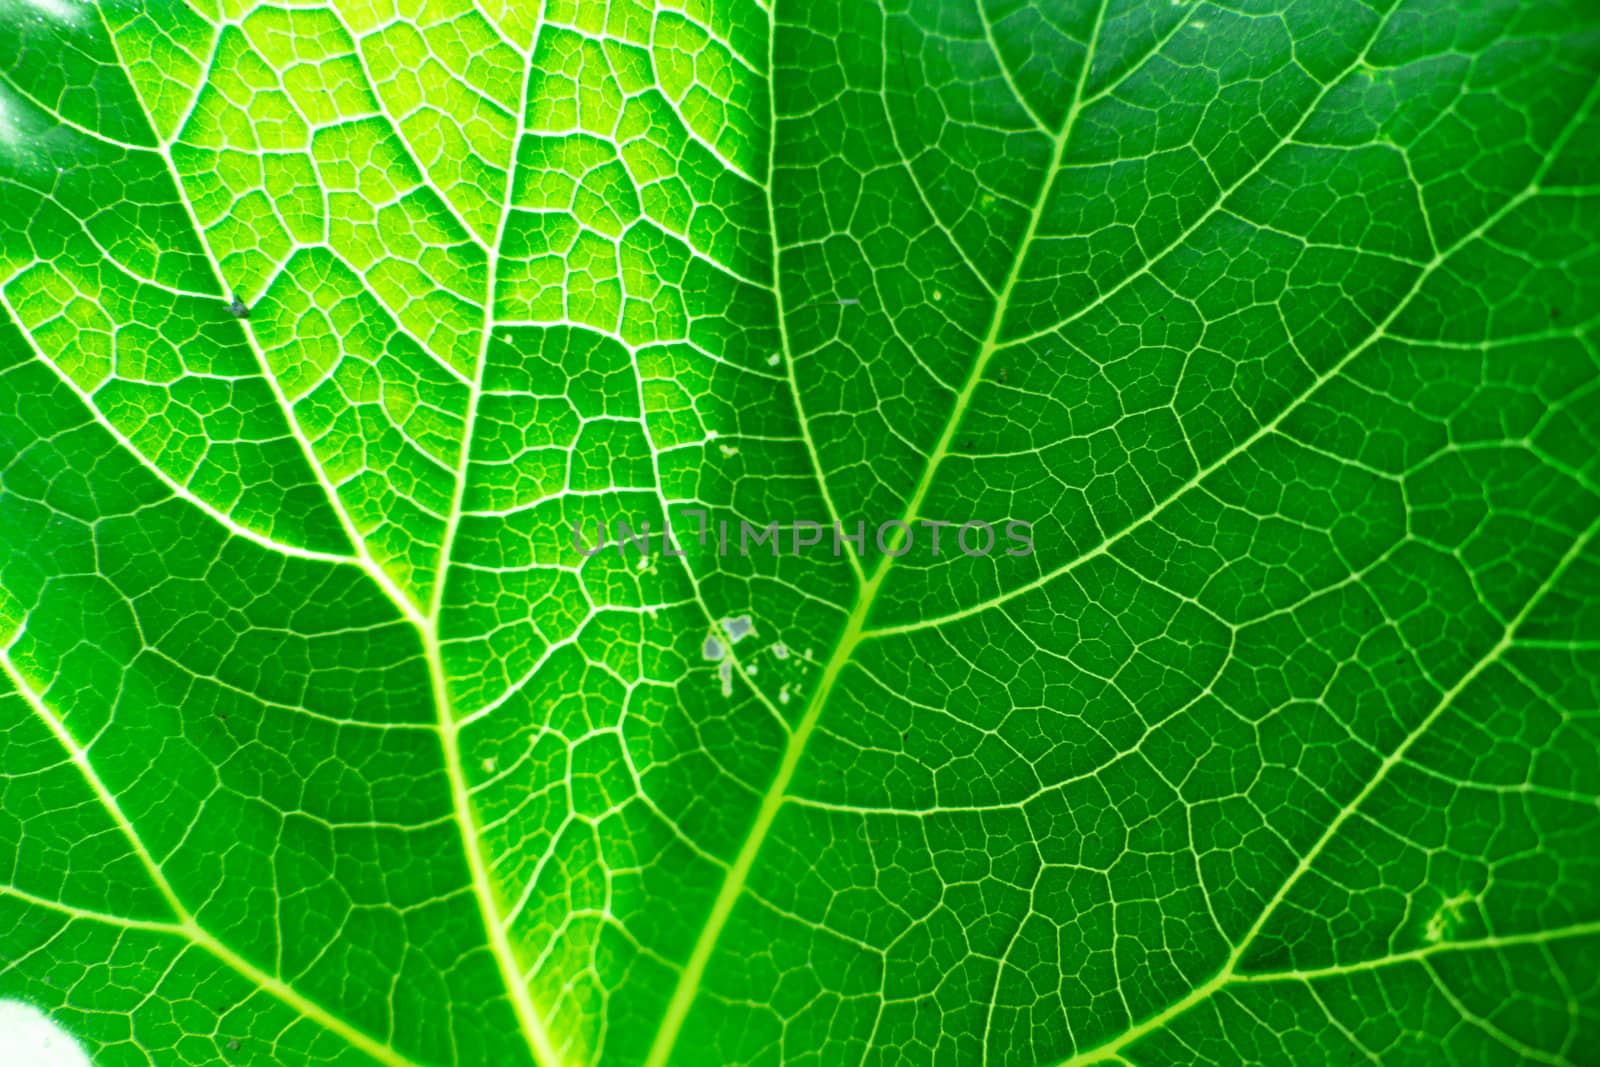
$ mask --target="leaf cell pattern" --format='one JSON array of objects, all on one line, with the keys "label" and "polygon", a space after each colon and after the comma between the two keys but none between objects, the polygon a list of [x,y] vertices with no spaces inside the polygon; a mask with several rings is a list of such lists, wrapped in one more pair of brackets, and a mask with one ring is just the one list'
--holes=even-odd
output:
[{"label": "leaf cell pattern", "polygon": [[[0,995],[42,1008],[102,1064],[588,1065],[1593,1064],[1600,1020],[1600,152],[1600,8],[1574,0],[6,0],[0,28]],[[1035,553],[720,553],[699,524],[955,522],[1032,522]],[[586,555],[571,529],[653,528],[656,549]]]}]

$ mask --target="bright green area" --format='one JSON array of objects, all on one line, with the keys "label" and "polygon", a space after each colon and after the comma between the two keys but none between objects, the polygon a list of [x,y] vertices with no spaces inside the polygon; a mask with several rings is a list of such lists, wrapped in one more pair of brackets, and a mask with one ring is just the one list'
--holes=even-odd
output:
[{"label": "bright green area", "polygon": [[[230,0],[0,0],[0,994],[43,1009],[105,1066],[686,1067],[1591,1064],[1600,1040],[1600,79],[1600,8],[1591,0],[698,0],[339,0],[279,6]],[[722,556],[694,542],[698,508],[714,521],[1029,520],[1036,554],[969,556]],[[674,528],[688,556],[579,556],[571,528]]]}]

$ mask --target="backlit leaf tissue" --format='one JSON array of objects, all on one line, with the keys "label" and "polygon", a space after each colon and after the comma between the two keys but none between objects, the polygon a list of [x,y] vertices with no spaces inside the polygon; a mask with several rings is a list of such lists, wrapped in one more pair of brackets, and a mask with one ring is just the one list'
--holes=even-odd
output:
[{"label": "backlit leaf tissue", "polygon": [[779,1067],[1598,1064],[1600,1051],[1600,5],[1569,0],[0,0],[0,1061],[25,1067]]}]

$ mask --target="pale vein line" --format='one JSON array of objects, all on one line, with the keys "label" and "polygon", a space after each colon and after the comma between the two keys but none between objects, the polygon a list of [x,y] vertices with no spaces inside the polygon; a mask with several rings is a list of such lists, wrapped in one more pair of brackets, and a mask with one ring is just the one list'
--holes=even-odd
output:
[{"label": "pale vein line", "polygon": [[1102,307],[1131,284],[1150,273],[1173,251],[1180,248],[1206,223],[1223,211],[1229,198],[1277,157],[1282,148],[1296,143],[1294,138],[1315,115],[1328,94],[1345,81],[1350,72],[1366,61],[1366,56],[1376,42],[1390,16],[1386,15],[1379,19],[1360,55],[1336,77],[1330,79],[1312,99],[1293,128],[1279,139],[1278,143],[1234,182],[1219,192],[1213,203],[1166,245],[1145,259],[1140,266],[1078,309],[1047,327],[1006,340],[1002,346],[1008,348],[1029,343],[1051,335]]},{"label": "pale vein line", "polygon": [[[57,195],[58,184],[48,192],[9,178],[0,179],[0,190],[9,187],[21,188],[27,193],[55,205],[77,225],[83,238],[98,251],[106,263],[136,287],[143,286],[159,290],[179,299],[198,300],[213,300],[211,295],[184,289],[138,272],[132,265],[123,261],[99,239],[83,219],[62,204]],[[155,154],[152,149],[145,147],[136,150],[144,154]],[[16,271],[13,276],[22,273],[23,268]],[[45,263],[42,259],[34,263]]]},{"label": "pale vein line", "polygon": [[1487,951],[1595,936],[1600,936],[1600,921],[1589,921],[1546,930],[1454,941],[1445,940],[1419,948],[1382,957],[1326,967],[1297,970],[1238,974],[1232,980],[1238,983],[1309,982],[1358,974],[1456,952]]},{"label": "pale vein line", "polygon": [[[1402,295],[1391,310],[1360,343],[1343,356],[1271,420],[1213,462],[1200,469],[1184,483],[1136,520],[1061,566],[1041,576],[985,600],[953,612],[908,623],[875,628],[864,635],[869,639],[930,629],[982,614],[1045,586],[1070,573],[1091,560],[1108,553],[1114,545],[1154,520],[1168,507],[1258,443],[1279,430],[1284,422],[1344,371],[1356,359],[1379,341],[1389,338],[1388,328],[1404,313],[1434,274],[1452,257],[1539,193],[1537,175],[1524,190],[1515,195],[1480,225],[1456,241],[1424,266],[1408,291]],[[1578,114],[1585,114],[1594,101],[1593,94]]]},{"label": "pale vein line", "polygon": [[1571,1067],[1571,1062],[1565,1056],[1548,1054],[1520,1040],[1488,1019],[1477,1014],[1457,997],[1429,960],[1423,959],[1421,966],[1440,995],[1466,1024],[1485,1034],[1493,1041],[1521,1057],[1523,1062],[1538,1062],[1567,1067]]},{"label": "pale vein line", "polygon": [[366,1034],[303,995],[281,979],[258,968],[202,927],[181,901],[113,793],[96,772],[89,755],[14,664],[7,649],[0,652],[0,666],[18,692],[65,751],[99,803],[116,824],[156,888],[179,921],[168,926],[214,958],[290,1008],[389,1067],[419,1067],[411,1059]]},{"label": "pale vein line", "polygon": [[[150,147],[132,142],[122,141],[85,126],[61,113],[55,108],[42,101],[16,83],[8,71],[0,71],[0,87],[7,89],[28,102],[32,103],[62,126],[92,140],[130,154],[151,151]],[[152,130],[152,137],[160,136]]]},{"label": "pale vein line", "polygon": [[[403,592],[371,554],[317,456],[313,445],[306,437],[277,377],[272,372],[263,350],[248,319],[238,320],[242,333],[257,362],[261,376],[272,392],[290,433],[298,443],[309,467],[321,486],[357,555],[357,561],[407,619],[418,621],[421,616],[410,596]],[[224,272],[206,235],[171,154],[171,142],[158,139],[156,151],[162,159],[178,199],[212,270],[219,289],[219,303],[231,291]],[[115,34],[106,20],[104,9],[96,5],[95,9],[120,64],[127,66]],[[140,99],[148,118],[148,108]]]},{"label": "pale vein line", "polygon": [[[1385,318],[1375,326],[1368,336],[1315,381],[1271,421],[1209,465],[1199,471],[1138,520],[1102,541],[1099,545],[1045,575],[986,600],[945,615],[906,624],[875,628],[864,636],[871,638],[907,633],[943,625],[980,614],[1048,584],[1090,560],[1106,553],[1117,542],[1154,519],[1166,508],[1265,437],[1277,431],[1282,423],[1373,344],[1390,336],[1388,330],[1432,277],[1448,260],[1542,191],[1541,181],[1600,98],[1600,82],[1596,83],[1560,132],[1526,186],[1472,230],[1432,258]],[[1420,339],[1400,338],[1410,344],[1430,344]]]},{"label": "pale vein line", "polygon": [[1112,1059],[1131,1043],[1158,1030],[1225,987],[1244,978],[1238,970],[1244,956],[1293,889],[1308,872],[1341,829],[1450,707],[1466,688],[1499,660],[1500,656],[1513,645],[1517,628],[1528,618],[1600,532],[1600,517],[1576,538],[1548,578],[1503,628],[1499,639],[1443,695],[1397,747],[1388,755],[1363,787],[1344,806],[1271,897],[1216,975],[1161,1011],[1097,1046],[1060,1061],[1057,1067],[1079,1067]]},{"label": "pale vein line", "polygon": [[[390,114],[379,88],[379,83],[371,70],[362,47],[363,39],[357,36],[346,21],[339,5],[330,3],[326,6],[350,41],[352,55],[366,80],[378,113],[390,128],[409,162],[416,167],[421,179],[420,184],[430,190],[438,199],[444,211],[461,229],[466,239],[492,257],[492,251],[460,212],[444,190],[435,184],[432,174],[402,128],[404,119]],[[513,184],[513,171],[515,162],[516,142],[514,137],[511,149],[512,166],[507,168],[506,179],[508,190]],[[279,73],[279,82],[283,85],[283,74]],[[425,107],[433,107],[432,103],[425,103]],[[498,111],[498,102],[492,102]],[[472,95],[479,96],[474,89]]]},{"label": "pale vein line", "polygon": [[[673,100],[662,85],[655,63],[653,48],[651,54],[651,70],[661,98],[678,121],[688,139],[699,145],[730,174],[754,186],[760,185],[755,178],[739,165],[727,157],[714,145],[690,122],[681,109],[681,102]],[[652,39],[654,35],[655,24],[660,21],[663,14],[684,14],[670,9],[663,9],[657,12],[652,22]],[[711,95],[709,87],[702,84],[696,77],[694,84],[705,90]],[[615,77],[615,72],[608,69],[608,73]],[[592,40],[593,36],[582,34]],[[607,61],[609,69],[610,63],[609,56]]]},{"label": "pale vein line", "polygon": [[[840,674],[850,661],[876,597],[896,558],[885,554],[859,593],[854,607],[801,720],[788,739],[781,760],[732,867],[728,871],[674,991],[645,1062],[645,1067],[663,1067],[671,1056],[679,1034],[698,995],[703,974],[764,843],[786,799],[795,771]],[[1092,62],[1108,0],[1102,0],[1069,114],[1053,144],[1051,160],[1042,175],[1030,222],[993,310],[988,334],[906,508],[896,543],[915,520],[957,430],[959,422],[995,351],[1012,293],[1038,229],[1068,141],[1081,108],[1082,89]],[[777,32],[776,14],[769,16],[769,63]]]},{"label": "pale vein line", "polygon": [[32,906],[55,912],[73,920],[82,920],[132,930],[182,935],[187,931],[181,923],[162,920],[137,919],[80,907],[34,894],[13,885],[0,884],[0,897],[11,897]]},{"label": "pale vein line", "polygon": [[426,616],[416,623],[423,639],[456,824],[472,879],[472,886],[491,950],[529,1052],[542,1067],[556,1067],[561,1061],[533,1001],[496,900],[495,890],[484,857],[470,791],[463,772],[459,736],[463,724],[456,721],[438,629],[455,541],[461,521],[479,403],[494,329],[498,276],[505,231],[513,203],[517,154],[526,131],[529,85],[545,13],[542,5],[529,49],[522,56],[523,75],[516,129],[510,143],[506,185],[489,254],[480,340],[467,406],[450,509],[447,519]]},{"label": "pale vein line", "polygon": [[[131,440],[106,417],[91,397],[39,347],[31,331],[20,329],[38,361],[51,369],[61,382],[75,394],[84,405],[93,421],[102,428],[143,467],[162,483],[172,494],[201,510],[233,534],[278,555],[339,565],[361,565],[354,556],[313,550],[278,540],[240,524],[177,481],[133,444]],[[22,321],[4,288],[0,286],[0,305],[20,325]]]},{"label": "pale vein line", "polygon": [[[210,39],[204,60],[187,53],[197,61],[197,75],[195,85],[184,107],[176,117],[169,132],[156,128],[153,115],[145,108],[155,136],[159,143],[169,143],[176,140],[195,113],[207,86],[219,55],[227,23],[220,26],[212,22],[210,13],[198,10],[189,0],[182,1],[199,20],[205,23],[210,31]],[[108,34],[111,38],[114,48],[116,35],[107,24]]]},{"label": "pale vein line", "polygon": [[[769,104],[768,172],[764,186],[764,194],[770,243],[772,286],[781,347],[780,358],[806,450],[816,475],[818,487],[829,516],[837,529],[842,523],[840,510],[830,490],[796,374],[795,359],[788,322],[782,283],[781,254],[773,189],[776,173],[777,139],[776,64],[775,41],[777,26],[775,10],[768,12],[768,59],[769,75],[767,96]],[[854,553],[846,553],[859,590],[866,579],[863,565]]]},{"label": "pale vein line", "polygon": [[[247,319],[240,324],[265,378],[308,462],[357,551],[364,569],[422,636],[436,696],[446,696],[432,617],[424,617],[409,595],[402,591],[370,554],[304,433]],[[386,1063],[407,1066],[411,1063],[301,996],[281,981],[257,970],[196,926],[190,936],[217,955],[242,973],[250,973],[259,986],[285,998],[293,998],[298,1009]],[[484,917],[488,937],[531,1051],[545,1067],[554,1067],[558,1063],[532,1007],[526,984],[519,980],[506,938],[486,911]],[[458,823],[463,835],[467,858],[480,908],[492,908],[492,896],[481,854],[462,816],[470,817],[470,804],[461,775],[454,728],[440,730]],[[157,146],[183,208],[222,292],[228,292],[225,276],[206,237],[171,155],[167,141]],[[96,9],[119,61],[126,63],[102,10]],[[493,315],[493,260],[485,315]],[[441,722],[449,719],[448,703],[439,704]],[[464,439],[462,450],[463,466],[471,442]],[[508,179],[506,196],[509,200],[512,184]]]},{"label": "pale vein line", "polygon": [[[882,102],[885,122],[898,162],[889,169],[902,169],[928,214],[933,226],[940,231],[986,293],[993,299],[997,294],[990,280],[970,257],[964,247],[935,208],[916,172],[912,157],[903,146],[889,106],[888,87],[889,79],[888,12],[881,3],[877,6],[882,15],[880,23],[884,28],[884,45],[881,51],[879,96]],[[1049,130],[1038,118],[1011,80],[1009,72],[992,39],[987,14],[979,4],[979,13],[997,62],[1019,104],[1039,132],[1049,136]],[[885,316],[893,324],[893,318],[885,310]],[[775,150],[775,127],[772,136]],[[929,371],[930,376],[939,379]]]},{"label": "pale vein line", "polygon": [[[995,39],[993,27],[986,5],[981,2],[975,4],[977,18],[982,26],[985,40],[1008,90],[1026,116],[1038,131],[1048,136],[1053,136],[1048,125],[1038,114],[1015,80],[1012,72]],[[1088,79],[1086,68],[1080,78],[1080,85]],[[1092,56],[1085,55],[1085,69]]]}]

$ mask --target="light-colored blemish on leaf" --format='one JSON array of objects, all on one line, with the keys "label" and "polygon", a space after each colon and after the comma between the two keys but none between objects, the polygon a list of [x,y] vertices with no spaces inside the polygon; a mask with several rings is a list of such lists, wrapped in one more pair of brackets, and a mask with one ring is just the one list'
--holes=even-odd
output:
[{"label": "light-colored blemish on leaf", "polygon": [[39,145],[42,132],[34,123],[27,121],[22,103],[4,83],[0,81],[0,154],[13,159],[24,160],[31,158]]},{"label": "light-colored blemish on leaf", "polygon": [[73,0],[22,0],[23,5],[32,9],[42,15],[59,22],[75,24],[85,15],[86,8]]},{"label": "light-colored blemish on leaf", "polygon": [[91,1061],[73,1036],[65,1029],[30,1004],[14,1000],[0,1000],[0,1063],[12,1067],[90,1067]]},{"label": "light-colored blemish on leaf", "polygon": [[1462,920],[1462,909],[1474,900],[1473,894],[1463,892],[1446,899],[1429,919],[1424,932],[1424,939],[1430,944],[1437,944],[1448,938],[1451,932]]}]

